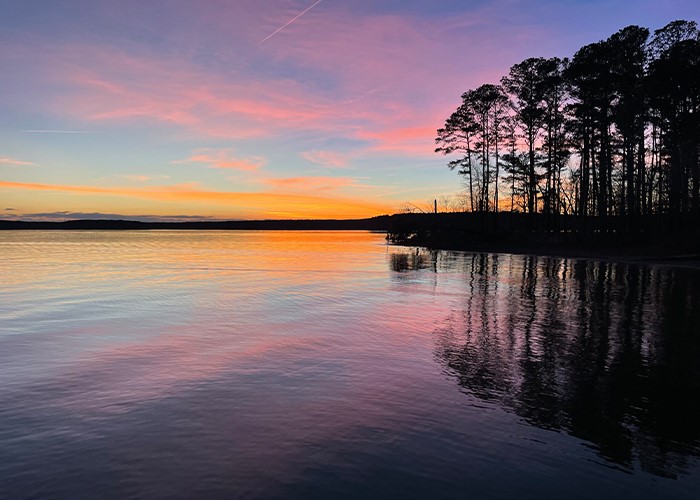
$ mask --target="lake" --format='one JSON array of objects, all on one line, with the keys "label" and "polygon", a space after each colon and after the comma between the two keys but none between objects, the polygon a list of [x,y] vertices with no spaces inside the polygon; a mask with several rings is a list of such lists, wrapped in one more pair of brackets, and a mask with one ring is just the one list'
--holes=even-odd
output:
[{"label": "lake", "polygon": [[0,496],[4,498],[543,498],[698,498],[700,483],[700,274],[697,270],[546,257],[427,251],[386,245],[383,235],[366,232],[202,231],[0,231]]}]

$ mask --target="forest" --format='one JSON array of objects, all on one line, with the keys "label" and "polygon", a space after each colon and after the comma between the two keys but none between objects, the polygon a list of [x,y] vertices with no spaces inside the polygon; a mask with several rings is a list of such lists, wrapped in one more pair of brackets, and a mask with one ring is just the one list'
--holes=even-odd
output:
[{"label": "forest", "polygon": [[653,32],[640,26],[628,26],[604,40],[581,47],[571,58],[529,58],[513,66],[497,85],[488,83],[462,93],[461,103],[437,132],[435,152],[449,156],[449,168],[457,171],[464,181],[464,201],[462,209],[469,212],[518,212],[549,221],[550,231],[563,219],[576,219],[576,229],[596,230],[614,227],[632,231],[646,230],[652,223],[682,231],[696,227],[700,216],[700,32],[695,21],[677,20]]}]

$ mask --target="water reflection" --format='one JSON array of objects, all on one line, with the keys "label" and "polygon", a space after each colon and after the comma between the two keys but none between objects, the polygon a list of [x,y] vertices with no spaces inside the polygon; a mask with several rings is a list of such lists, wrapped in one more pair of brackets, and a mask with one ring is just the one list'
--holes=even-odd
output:
[{"label": "water reflection", "polygon": [[398,252],[390,254],[390,266],[393,271],[399,272],[422,269],[426,267],[427,260],[424,252],[417,248],[415,251],[409,252]]},{"label": "water reflection", "polygon": [[694,396],[698,393],[697,342],[692,329],[697,320],[698,273],[554,260],[388,248],[382,235],[360,232],[193,231],[115,232],[17,232],[0,233],[0,458],[0,498],[399,498],[462,498],[466,495],[494,498],[696,498],[700,482]]},{"label": "water reflection", "polygon": [[[673,477],[685,471],[700,448],[700,409],[695,400],[700,391],[700,308],[697,272],[688,270],[553,258],[444,253],[433,257],[436,271],[463,276],[467,293],[443,326],[435,332],[436,356],[465,392],[482,400],[495,402],[533,426],[564,432],[590,443],[601,457],[626,469],[640,469],[658,476]],[[405,262],[404,267],[411,268],[421,255],[400,251],[390,262],[393,270],[398,262]]]}]

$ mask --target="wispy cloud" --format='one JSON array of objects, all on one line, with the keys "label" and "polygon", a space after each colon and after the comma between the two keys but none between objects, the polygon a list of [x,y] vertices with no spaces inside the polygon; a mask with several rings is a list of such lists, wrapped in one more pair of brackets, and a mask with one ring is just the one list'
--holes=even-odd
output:
[{"label": "wispy cloud", "polygon": [[300,13],[281,26],[273,32],[259,42],[258,41],[258,45],[260,45],[277,34],[296,21],[305,14],[319,4],[323,0],[318,0],[315,2]]},{"label": "wispy cloud", "polygon": [[194,215],[165,215],[143,214],[132,214],[114,213],[92,212],[55,211],[55,212],[26,213],[21,216],[22,220],[49,221],[82,220],[135,220],[145,222],[167,222],[210,221],[214,219],[210,216]]},{"label": "wispy cloud", "polygon": [[153,175],[131,174],[127,174],[125,175],[117,176],[125,179],[137,182],[146,182],[154,180],[163,180],[171,178],[167,175]]},{"label": "wispy cloud", "polygon": [[[323,28],[323,36],[338,54],[330,64],[328,56],[314,55],[306,40],[291,52],[287,47],[275,47],[275,56],[331,74],[338,73],[339,88],[331,95],[294,79],[263,76],[227,78],[209,68],[173,58],[130,54],[110,46],[89,47],[76,45],[57,46],[39,71],[47,73],[47,81],[65,85],[65,91],[48,94],[49,106],[55,113],[90,122],[116,122],[127,123],[154,122],[183,128],[196,137],[219,138],[240,141],[253,138],[282,136],[301,131],[308,135],[321,133],[353,139],[358,130],[376,131],[395,127],[418,126],[422,123],[435,123],[435,129],[440,125],[439,120],[426,119],[423,108],[403,98],[408,92],[405,81],[398,85],[377,90],[377,80],[386,81],[383,73],[397,65],[395,52],[380,57],[367,47],[368,53],[360,59],[345,47],[348,34],[339,42],[338,35]],[[352,36],[380,44],[373,27]],[[363,106],[347,104],[347,96],[365,95]],[[338,67],[337,59],[342,58],[354,71]],[[89,129],[68,131],[64,133],[89,133]],[[391,72],[393,80],[400,71],[394,68]],[[362,47],[369,46],[369,42],[362,41]],[[404,26],[401,33],[410,31]],[[415,65],[413,60],[404,63]]]},{"label": "wispy cloud", "polygon": [[96,131],[74,130],[61,130],[39,129],[27,129],[18,131],[22,133],[45,134],[100,134],[103,132]]},{"label": "wispy cloud", "polygon": [[329,191],[347,187],[356,187],[369,188],[373,186],[361,184],[357,179],[346,177],[314,176],[297,176],[299,177],[276,178],[268,178],[262,179],[263,183],[283,191],[299,191],[303,192],[318,191]]},{"label": "wispy cloud", "polygon": [[233,150],[229,149],[200,149],[195,151],[193,155],[185,159],[172,161],[173,164],[192,163],[204,164],[211,168],[230,169],[245,171],[255,171],[264,165],[265,159],[261,157],[256,157],[238,158],[233,155]]},{"label": "wispy cloud", "polygon": [[350,154],[345,154],[328,150],[312,150],[310,151],[305,151],[300,153],[301,157],[310,162],[329,168],[343,168],[347,166]]},{"label": "wispy cloud", "polygon": [[389,152],[395,154],[404,154],[414,156],[424,155],[433,157],[434,145],[435,129],[431,127],[401,127],[377,131],[357,131],[357,138],[370,142],[369,151],[380,152]]},{"label": "wispy cloud", "polygon": [[35,163],[31,162],[8,157],[0,157],[0,164],[10,165],[15,166],[28,166],[35,165]]}]

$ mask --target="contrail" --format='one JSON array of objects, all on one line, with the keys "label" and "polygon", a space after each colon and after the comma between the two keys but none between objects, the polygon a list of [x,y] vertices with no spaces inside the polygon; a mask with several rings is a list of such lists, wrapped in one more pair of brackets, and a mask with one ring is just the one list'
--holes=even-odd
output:
[{"label": "contrail", "polygon": [[45,133],[66,134],[98,134],[103,132],[91,131],[65,130],[57,130],[35,129],[29,130],[19,130],[19,132],[26,133]]},{"label": "contrail", "polygon": [[296,16],[283,25],[266,37],[259,42],[258,41],[258,45],[260,45],[281,31],[294,22],[321,2],[323,0],[318,0],[304,10]]}]

